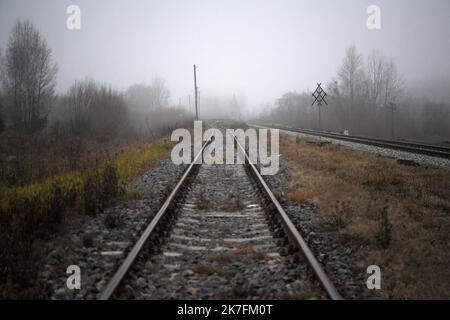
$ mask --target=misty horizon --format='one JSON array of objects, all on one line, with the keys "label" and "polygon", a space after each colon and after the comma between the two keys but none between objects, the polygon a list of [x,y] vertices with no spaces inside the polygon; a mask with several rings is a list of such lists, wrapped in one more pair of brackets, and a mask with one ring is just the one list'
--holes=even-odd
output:
[{"label": "misty horizon", "polygon": [[162,311],[165,317],[192,318],[279,316],[281,309],[291,315],[309,305],[316,311],[327,310],[308,300],[421,300],[450,299],[449,263],[450,191],[450,0],[377,0],[316,1],[306,0],[166,0],[0,0],[0,300],[168,300],[172,303],[143,306],[152,312]]},{"label": "misty horizon", "polygon": [[[170,90],[170,100],[173,105],[188,105],[188,96],[193,94],[192,64],[198,64],[198,84],[204,101],[217,97],[241,96],[250,111],[265,103],[272,104],[286,92],[312,90],[317,82],[328,83],[334,76],[343,59],[347,47],[354,44],[365,57],[374,49],[395,60],[398,70],[413,92],[421,83],[445,81],[440,92],[445,92],[450,78],[450,66],[446,61],[450,55],[450,43],[444,34],[449,28],[450,1],[435,1],[432,6],[423,1],[376,1],[381,10],[382,30],[368,30],[366,23],[368,16],[366,9],[373,1],[324,2],[317,5],[301,1],[273,1],[240,3],[236,1],[219,2],[195,1],[191,2],[171,1],[159,1],[129,3],[114,1],[103,2],[75,1],[2,1],[0,3],[0,51],[4,52],[12,28],[17,19],[29,19],[43,35],[52,51],[53,59],[59,65],[56,93],[63,94],[74,81],[90,77],[99,82],[106,82],[121,91],[136,83],[150,83],[156,77],[162,77]],[[81,8],[81,30],[66,29],[67,8],[72,3]]]}]

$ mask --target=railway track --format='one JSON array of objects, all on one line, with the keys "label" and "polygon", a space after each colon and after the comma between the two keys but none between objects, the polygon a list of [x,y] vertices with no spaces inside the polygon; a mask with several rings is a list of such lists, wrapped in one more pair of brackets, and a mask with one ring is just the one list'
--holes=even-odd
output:
[{"label": "railway track", "polygon": [[310,129],[295,128],[287,126],[283,126],[271,124],[255,124],[258,126],[273,128],[316,136],[346,141],[362,144],[403,151],[418,154],[422,154],[435,157],[450,159],[450,148],[426,144],[422,144],[392,140],[378,139],[359,136],[346,135],[342,134],[329,132]]},{"label": "railway track", "polygon": [[[134,245],[101,294],[100,299],[271,299],[318,298],[342,299],[298,231],[292,223],[258,171],[257,167],[248,158],[245,165],[195,164],[195,161],[190,165],[161,208]],[[204,149],[211,140],[207,140],[195,158],[201,157]],[[235,140],[235,149],[245,153],[244,148]]]}]

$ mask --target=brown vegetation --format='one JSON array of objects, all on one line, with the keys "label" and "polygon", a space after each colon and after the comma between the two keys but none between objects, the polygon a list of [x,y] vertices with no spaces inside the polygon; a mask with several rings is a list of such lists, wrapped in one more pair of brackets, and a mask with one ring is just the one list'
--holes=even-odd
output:
[{"label": "brown vegetation", "polygon": [[[293,91],[287,92],[276,101],[274,108],[265,108],[258,121],[265,123],[279,123],[295,127],[308,128],[332,131],[340,131],[349,130],[350,134],[357,135],[364,135],[381,138],[397,138],[432,143],[445,143],[450,135],[450,105],[448,97],[448,90],[433,90],[434,87],[449,88],[449,80],[435,80],[423,84],[418,88],[408,90],[405,80],[397,70],[395,62],[377,50],[372,50],[366,58],[353,44],[346,51],[337,73],[328,83],[322,85],[327,94],[326,99],[328,106],[320,107],[320,118],[318,105],[312,108],[312,92],[304,91],[300,93]],[[427,94],[432,91],[434,96]]]},{"label": "brown vegetation", "polygon": [[[48,240],[70,221],[81,220],[88,215],[93,216],[100,212],[122,193],[126,184],[168,152],[171,144],[164,144],[157,140],[178,126],[189,127],[192,117],[183,107],[169,107],[169,91],[162,79],[155,79],[150,86],[135,85],[125,92],[116,90],[106,83],[100,84],[89,78],[76,82],[63,94],[56,95],[57,64],[53,60],[52,51],[44,37],[29,20],[17,20],[8,40],[4,55],[0,52],[0,261],[0,298],[31,298],[37,296],[36,276],[38,271],[39,251],[39,242]],[[111,218],[104,221],[108,227],[116,227],[119,222]],[[136,192],[125,197],[140,196]]]},{"label": "brown vegetation", "polygon": [[48,240],[60,231],[66,221],[87,215],[93,216],[100,212],[114,199],[121,194],[126,183],[148,168],[157,160],[168,152],[170,145],[165,145],[160,141],[156,141],[151,144],[138,146],[133,149],[129,148],[127,153],[123,153],[109,157],[104,157],[91,169],[71,171],[65,171],[28,184],[8,187],[4,185],[0,187],[0,252],[0,281],[2,285],[0,292],[0,297],[7,298],[33,298],[38,296],[39,290],[36,280],[40,258],[39,242]]},{"label": "brown vegetation", "polygon": [[290,191],[287,196],[290,200],[297,202],[309,201],[315,203],[317,212],[332,222],[341,233],[342,245],[368,245],[370,249],[364,265],[377,264],[382,268],[382,294],[385,298],[408,299],[450,299],[450,271],[448,267],[450,259],[449,237],[450,223],[450,172],[444,169],[423,166],[415,167],[401,165],[394,159],[390,159],[332,144],[320,147],[316,144],[307,143],[304,139],[295,139],[291,137],[281,137],[280,152],[288,161],[293,173],[293,179],[288,183]]}]

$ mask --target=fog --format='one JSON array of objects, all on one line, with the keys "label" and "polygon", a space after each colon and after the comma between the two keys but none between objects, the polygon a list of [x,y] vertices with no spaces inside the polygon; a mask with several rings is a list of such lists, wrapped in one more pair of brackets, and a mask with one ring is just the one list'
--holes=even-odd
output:
[{"label": "fog", "polygon": [[[171,103],[188,106],[188,96],[193,94],[193,63],[198,65],[198,84],[203,102],[220,97],[230,100],[235,95],[242,97],[248,110],[256,110],[264,103],[272,103],[286,92],[296,90],[314,89],[316,82],[327,82],[335,75],[348,46],[354,43],[365,56],[374,48],[394,59],[398,70],[407,81],[410,88],[414,88],[416,83],[427,83],[436,79],[448,79],[450,75],[450,43],[449,39],[450,21],[450,0],[421,1],[417,0],[375,1],[348,0],[344,1],[259,1],[255,0],[243,1],[132,1],[102,0],[93,1],[25,0],[0,0],[0,47],[3,52],[16,19],[29,19],[46,39],[59,68],[56,91],[63,94],[76,80],[89,76],[100,82],[109,82],[115,89],[125,90],[134,83],[149,83],[156,77],[162,77],[170,90]],[[66,26],[67,15],[66,8],[73,3],[81,8],[81,30],[68,30]],[[366,9],[371,3],[381,7],[381,30],[369,30],[366,25],[367,16]],[[449,90],[445,84],[439,94]]]},{"label": "fog", "polygon": [[[242,211],[244,203],[258,200],[246,196],[256,190],[236,165],[224,170],[215,166],[200,169],[188,160],[209,158],[218,164],[235,158],[220,152],[219,134],[198,153],[191,153],[190,141],[197,150],[197,120],[206,120],[203,129],[213,126],[247,129],[248,143],[241,129],[235,134],[245,147],[258,144],[258,164],[249,151],[252,167],[264,174],[283,173],[268,181],[280,203],[288,205],[287,216],[305,209],[319,232],[313,239],[328,239],[344,246],[340,252],[322,241],[316,252],[331,248],[335,255],[322,261],[349,298],[437,299],[449,297],[448,285],[435,289],[448,274],[448,223],[450,179],[447,160],[443,158],[450,146],[450,0],[320,0],[0,0],[0,299],[103,299],[109,273],[121,262],[116,252],[126,253],[138,227],[153,216],[165,223],[158,206],[170,192],[170,208],[182,207],[182,200],[201,213],[211,210]],[[219,297],[234,298],[325,298],[325,292],[293,277],[291,265],[275,270],[288,280],[270,293],[257,289],[273,285],[253,282],[265,276],[267,269],[255,270],[256,262],[251,265],[252,279],[236,287],[248,272],[234,275],[235,263],[230,261],[232,268],[191,271],[209,281],[213,272],[221,282]],[[328,141],[288,137],[283,132],[271,131],[268,148],[264,130],[256,136],[255,127],[292,127],[342,133],[351,136],[390,139],[390,143],[377,148],[358,146],[356,152]],[[163,282],[142,286],[140,275],[130,288],[142,288],[144,293],[121,288],[112,298],[131,297],[212,297],[202,281],[180,291],[181,277],[172,286],[159,290]],[[355,285],[365,273],[363,261],[349,259],[341,252],[354,253],[362,243],[364,251],[355,257],[377,256],[375,263],[393,276],[386,289],[372,296]],[[233,228],[240,226],[236,219],[216,232],[219,238],[239,235]],[[438,145],[434,152],[432,146],[394,150],[399,141]],[[434,249],[424,261],[416,259],[427,244]],[[251,250],[239,260],[261,258]],[[411,285],[416,274],[426,274],[425,278]],[[146,267],[142,274],[159,268],[138,262]],[[179,166],[180,148],[186,166]],[[190,270],[193,264],[181,254]],[[177,212],[170,209],[168,222]],[[160,239],[147,234],[151,242]],[[68,281],[59,281],[65,272]],[[104,247],[111,251],[97,253]],[[63,266],[72,261],[78,265]]]}]

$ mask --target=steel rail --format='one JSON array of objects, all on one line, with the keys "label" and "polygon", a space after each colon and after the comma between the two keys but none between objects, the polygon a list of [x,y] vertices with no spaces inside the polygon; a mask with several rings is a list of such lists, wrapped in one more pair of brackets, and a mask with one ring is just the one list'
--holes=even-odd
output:
[{"label": "steel rail", "polygon": [[239,142],[235,135],[234,137],[235,141],[244,154],[248,165],[251,168],[252,172],[258,183],[262,188],[265,194],[270,200],[279,216],[284,230],[288,236],[300,250],[325,290],[329,298],[333,300],[343,300],[343,298],[336,289],[309,247],[306,242],[292,222],[266,183],[256,167],[252,162],[243,146]]},{"label": "steel rail", "polygon": [[155,229],[170,206],[173,202],[185,181],[192,171],[199,157],[201,157],[205,148],[211,141],[212,135],[205,142],[200,150],[179,181],[155,216],[146,228],[125,259],[120,266],[103,291],[99,299],[100,300],[108,300],[112,295],[132,265],[152,233]]},{"label": "steel rail", "polygon": [[255,125],[288,131],[295,132],[328,138],[352,142],[362,144],[375,146],[389,149],[393,149],[412,153],[421,154],[442,158],[450,159],[450,148],[438,146],[393,140],[388,140],[358,136],[346,135],[309,129],[296,128],[267,124]]}]

